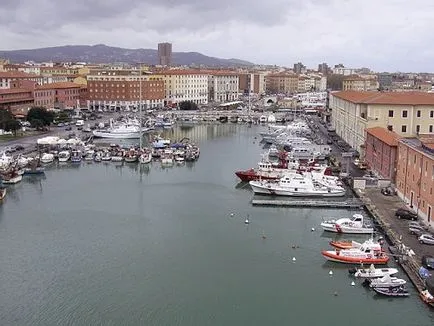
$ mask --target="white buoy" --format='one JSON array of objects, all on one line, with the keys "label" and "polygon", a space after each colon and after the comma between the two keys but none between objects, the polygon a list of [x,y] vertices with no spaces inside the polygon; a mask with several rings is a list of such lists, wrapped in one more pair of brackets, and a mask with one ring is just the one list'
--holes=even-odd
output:
[{"label": "white buoy", "polygon": [[353,280],[351,283],[351,286],[355,286],[355,282]]},{"label": "white buoy", "polygon": [[231,213],[230,216],[233,217],[234,215],[234,213]]},{"label": "white buoy", "polygon": [[244,223],[246,224],[249,224],[250,222],[248,218],[247,217]]},{"label": "white buoy", "polygon": [[295,256],[294,258],[293,256],[292,261],[295,262],[296,260]]},{"label": "white buoy", "polygon": [[312,227],[311,230],[312,232],[315,231],[315,228]]},{"label": "white buoy", "polygon": [[333,271],[331,269],[329,272],[330,277],[331,276],[333,275]]}]

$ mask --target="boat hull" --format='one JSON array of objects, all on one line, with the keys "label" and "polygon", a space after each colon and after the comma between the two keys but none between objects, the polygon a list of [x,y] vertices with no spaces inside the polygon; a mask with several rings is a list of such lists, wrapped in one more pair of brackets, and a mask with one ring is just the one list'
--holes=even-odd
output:
[{"label": "boat hull", "polygon": [[[326,223],[321,223],[321,225],[324,231],[332,232],[337,233],[358,234],[371,234],[374,232],[373,228],[364,228],[350,227],[342,226],[336,227],[335,225]],[[345,248],[340,248],[343,249]]]},{"label": "boat hull", "polygon": [[276,196],[304,197],[341,197],[346,194],[346,190],[329,192],[324,191],[310,192],[312,191],[305,192],[307,191],[297,191],[297,192],[277,187],[267,186],[255,181],[250,181],[250,185],[255,194],[271,195]]},{"label": "boat hull", "polygon": [[330,261],[349,264],[362,264],[360,263],[367,264],[387,264],[389,257],[385,256],[377,258],[357,257],[344,256],[337,253],[339,251],[322,251],[321,253],[325,259],[329,260]]},{"label": "boat hull", "polygon": [[2,182],[4,184],[15,184],[20,182],[20,180],[21,182],[23,177],[22,175],[18,175],[18,176],[8,179],[3,179]]},{"label": "boat hull", "polygon": [[139,139],[142,133],[138,132],[118,133],[107,132],[101,131],[93,131],[93,136],[97,138],[101,138],[120,139]]},{"label": "boat hull", "polygon": [[246,171],[239,171],[235,172],[235,174],[241,181],[246,182],[262,179],[263,180],[277,180],[281,177],[277,175],[262,175],[253,170],[248,170]]},{"label": "boat hull", "polygon": [[329,244],[334,247],[340,249],[348,249],[360,247],[360,244],[352,241],[330,241]]}]

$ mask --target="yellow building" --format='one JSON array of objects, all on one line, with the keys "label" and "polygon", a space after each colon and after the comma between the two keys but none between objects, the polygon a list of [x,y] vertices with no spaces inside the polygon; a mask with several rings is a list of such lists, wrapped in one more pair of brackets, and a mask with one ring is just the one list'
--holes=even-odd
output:
[{"label": "yellow building", "polygon": [[362,77],[357,75],[353,75],[344,78],[343,81],[342,89],[345,91],[374,91],[378,89],[379,88],[379,84],[375,77]]},{"label": "yellow building", "polygon": [[420,134],[433,134],[434,122],[434,93],[416,92],[371,92],[341,91],[330,94],[329,106],[331,110],[331,122],[338,135],[353,148],[357,150],[363,155],[364,144],[366,135],[365,129],[375,127],[383,127],[393,131],[403,137],[414,137]]},{"label": "yellow building", "polygon": [[299,79],[298,75],[294,74],[286,73],[277,73],[273,74],[265,75],[265,83],[266,91],[270,93],[277,94],[281,93],[282,94],[290,94],[298,92],[299,84]]},{"label": "yellow building", "polygon": [[73,81],[75,84],[79,84],[82,85],[87,86],[87,80],[86,76],[80,76],[80,75],[76,77],[73,80]]}]

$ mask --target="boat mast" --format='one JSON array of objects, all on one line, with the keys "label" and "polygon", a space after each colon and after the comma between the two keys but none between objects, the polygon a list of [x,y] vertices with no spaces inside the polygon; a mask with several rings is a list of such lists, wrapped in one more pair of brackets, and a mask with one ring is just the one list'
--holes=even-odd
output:
[{"label": "boat mast", "polygon": [[142,149],[142,73],[141,68],[140,66],[139,77],[139,122],[140,126],[139,133],[139,147],[141,151]]}]

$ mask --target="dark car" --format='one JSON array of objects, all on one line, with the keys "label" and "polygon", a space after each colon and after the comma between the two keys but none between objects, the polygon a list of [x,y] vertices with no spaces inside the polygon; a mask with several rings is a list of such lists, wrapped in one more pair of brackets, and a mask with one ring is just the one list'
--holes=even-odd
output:
[{"label": "dark car", "polygon": [[400,219],[414,220],[413,221],[418,219],[418,218],[417,214],[408,210],[403,208],[399,208],[395,213],[396,214],[394,215]]},{"label": "dark car", "polygon": [[426,255],[422,257],[422,264],[425,268],[430,269],[434,269],[434,256],[433,256]]}]

